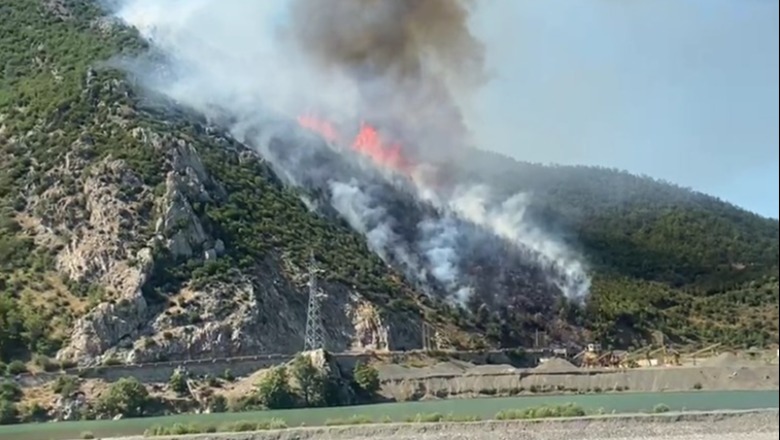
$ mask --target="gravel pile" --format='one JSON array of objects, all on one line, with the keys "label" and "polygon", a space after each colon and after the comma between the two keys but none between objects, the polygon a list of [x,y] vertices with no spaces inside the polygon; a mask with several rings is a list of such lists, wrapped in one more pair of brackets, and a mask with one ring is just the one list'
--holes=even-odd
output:
[{"label": "gravel pile", "polygon": [[725,352],[706,360],[702,364],[702,366],[709,367],[734,367],[751,366],[755,364],[755,362],[751,362],[740,357],[730,352]]},{"label": "gravel pile", "polygon": [[563,359],[559,358],[550,358],[533,369],[536,372],[568,372],[579,371],[580,369],[576,366],[569,362]]}]

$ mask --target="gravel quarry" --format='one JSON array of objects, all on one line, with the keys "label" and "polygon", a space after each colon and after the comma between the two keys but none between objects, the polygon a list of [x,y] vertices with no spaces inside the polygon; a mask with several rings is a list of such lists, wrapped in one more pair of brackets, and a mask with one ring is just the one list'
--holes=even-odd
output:
[{"label": "gravel quarry", "polygon": [[448,361],[422,367],[410,367],[399,365],[384,365],[379,367],[383,395],[396,401],[402,401],[444,398],[468,398],[488,394],[495,396],[544,393],[594,393],[614,391],[657,392],[704,390],[772,390],[780,388],[780,370],[777,363],[759,359],[750,359],[727,352],[719,355],[682,366],[667,366],[624,369],[586,369],[580,368],[563,359],[554,358],[529,369],[517,369],[509,365],[474,365],[466,362]]}]

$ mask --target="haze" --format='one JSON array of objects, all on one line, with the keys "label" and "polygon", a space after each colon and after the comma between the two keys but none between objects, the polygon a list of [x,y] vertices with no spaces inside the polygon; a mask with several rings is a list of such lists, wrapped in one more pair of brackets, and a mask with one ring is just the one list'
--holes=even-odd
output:
[{"label": "haze", "polygon": [[778,218],[778,2],[774,0],[609,0],[551,1],[483,1],[473,23],[476,34],[487,43],[489,67],[494,76],[466,117],[482,146],[526,161],[609,166],[659,178],[708,193],[765,216]]}]

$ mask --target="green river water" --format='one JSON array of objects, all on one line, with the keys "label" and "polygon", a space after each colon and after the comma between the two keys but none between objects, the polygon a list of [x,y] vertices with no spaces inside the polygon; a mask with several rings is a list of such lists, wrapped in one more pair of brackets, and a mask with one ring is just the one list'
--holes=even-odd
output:
[{"label": "green river water", "polygon": [[112,421],[86,421],[0,426],[0,440],[52,440],[77,439],[85,432],[91,432],[96,438],[114,436],[142,434],[146,428],[156,425],[171,425],[175,423],[214,425],[233,422],[277,418],[283,419],[288,426],[321,425],[330,419],[344,419],[357,415],[379,420],[388,417],[397,422],[418,414],[437,413],[479,417],[488,420],[501,410],[569,403],[574,403],[588,410],[598,410],[603,408],[606,412],[628,413],[649,411],[658,404],[664,404],[674,411],[688,410],[692,411],[779,408],[779,392],[775,391],[712,391],[649,393],[622,393],[587,395],[534,396],[474,399],[459,399],[417,402],[393,403],[346,407],[210,414],[193,414]]}]

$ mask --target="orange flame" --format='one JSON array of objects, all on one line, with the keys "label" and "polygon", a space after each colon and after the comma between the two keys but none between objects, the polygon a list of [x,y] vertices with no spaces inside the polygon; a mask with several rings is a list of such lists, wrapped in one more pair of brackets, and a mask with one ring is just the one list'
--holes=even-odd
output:
[{"label": "orange flame", "polygon": [[303,127],[319,134],[329,142],[337,142],[340,137],[336,129],[330,122],[318,119],[314,117],[304,115],[297,118],[299,125]]},{"label": "orange flame", "polygon": [[[412,164],[403,156],[401,143],[387,143],[380,135],[376,128],[367,123],[363,122],[358,133],[351,144],[351,148],[355,151],[370,158],[375,164],[408,174],[411,170]],[[337,130],[330,122],[309,116],[299,116],[298,121],[299,125],[319,134],[329,142],[340,142],[340,137]]]},{"label": "orange flame", "polygon": [[399,171],[408,172],[410,168],[410,164],[402,154],[401,145],[398,143],[387,144],[383,141],[375,128],[365,122],[361,124],[361,128],[352,145],[353,149],[369,157],[377,164],[383,166]]}]

